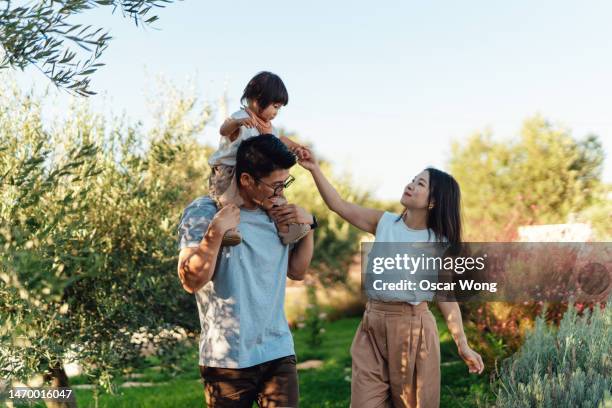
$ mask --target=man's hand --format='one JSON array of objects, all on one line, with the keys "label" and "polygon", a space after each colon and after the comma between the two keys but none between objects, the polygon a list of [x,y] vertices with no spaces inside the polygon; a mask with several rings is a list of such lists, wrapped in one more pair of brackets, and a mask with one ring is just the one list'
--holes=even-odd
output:
[{"label": "man's hand", "polygon": [[286,204],[270,209],[269,213],[276,223],[281,224],[288,224],[292,223],[303,224],[312,224],[314,220],[311,214],[310,214],[304,209],[294,204]]},{"label": "man's hand", "polygon": [[215,215],[212,220],[209,228],[211,228],[220,235],[224,235],[228,230],[235,228],[239,225],[240,219],[240,210],[235,204],[229,204],[220,209]]}]

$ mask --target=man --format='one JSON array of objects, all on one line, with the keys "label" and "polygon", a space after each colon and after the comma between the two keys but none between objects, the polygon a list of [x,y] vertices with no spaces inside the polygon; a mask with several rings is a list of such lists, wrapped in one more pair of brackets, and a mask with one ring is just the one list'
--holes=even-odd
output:
[{"label": "man", "polygon": [[[243,207],[227,206],[218,211],[212,200],[207,197],[199,197],[185,209],[179,227],[179,253],[178,274],[184,289],[196,296],[201,326],[200,349],[200,371],[205,384],[205,397],[209,407],[251,407],[255,400],[262,407],[298,407],[298,386],[295,353],[292,336],[284,314],[284,301],[286,277],[296,280],[302,280],[313,256],[313,231],[292,247],[283,245],[278,236],[274,221],[312,224],[313,229],[316,225],[314,217],[301,208],[290,204],[271,209],[274,196],[281,196],[290,179],[289,170],[296,162],[295,157],[278,138],[271,135],[261,135],[242,142],[238,150],[235,171],[239,192],[244,201]],[[241,231],[243,242],[235,247],[220,247],[225,231],[237,227]]]}]

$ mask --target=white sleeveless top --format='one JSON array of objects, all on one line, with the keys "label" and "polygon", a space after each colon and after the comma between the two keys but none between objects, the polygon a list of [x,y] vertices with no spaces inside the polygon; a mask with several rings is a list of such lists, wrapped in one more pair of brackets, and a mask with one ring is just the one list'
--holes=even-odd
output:
[{"label": "white sleeveless top", "polygon": [[[219,165],[236,166],[236,156],[239,145],[243,141],[258,135],[261,133],[255,128],[248,128],[244,126],[240,126],[237,138],[233,142],[227,137],[221,136],[218,149],[209,157],[209,165],[213,166]],[[249,115],[243,108],[229,116],[233,119],[244,119],[249,117]],[[278,130],[272,125],[272,134],[278,138]]]},{"label": "white sleeveless top", "polygon": [[[416,243],[420,242],[429,243],[437,242],[435,232],[431,229],[414,230],[408,227],[399,215],[390,212],[386,212],[381,216],[376,229],[374,247],[378,243]],[[416,297],[415,293],[418,293],[418,298],[432,301],[434,294],[433,292],[418,290],[414,292],[410,291],[376,292],[375,296],[368,295],[375,300],[386,301],[404,301],[417,306],[422,301],[415,301]],[[419,257],[425,252],[435,252],[435,248],[427,246],[423,249],[415,247],[402,247],[402,252],[411,252],[409,256]],[[408,275],[407,279],[414,278],[414,275]]]}]

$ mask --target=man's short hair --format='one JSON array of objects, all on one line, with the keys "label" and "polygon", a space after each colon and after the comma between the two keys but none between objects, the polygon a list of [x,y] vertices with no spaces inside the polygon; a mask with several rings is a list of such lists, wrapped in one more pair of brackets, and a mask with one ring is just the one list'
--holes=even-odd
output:
[{"label": "man's short hair", "polygon": [[242,173],[247,173],[257,180],[265,177],[276,170],[291,168],[296,162],[296,157],[285,145],[281,140],[273,135],[265,134],[250,138],[242,142],[239,147],[237,152],[235,173],[238,184]]}]

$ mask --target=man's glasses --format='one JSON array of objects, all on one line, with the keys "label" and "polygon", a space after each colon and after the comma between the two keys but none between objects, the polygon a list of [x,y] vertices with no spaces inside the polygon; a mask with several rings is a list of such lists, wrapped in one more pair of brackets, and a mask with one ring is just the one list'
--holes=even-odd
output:
[{"label": "man's glasses", "polygon": [[295,179],[292,175],[288,175],[290,176],[283,182],[276,183],[273,185],[271,185],[262,181],[261,179],[257,179],[257,182],[260,182],[266,186],[272,189],[273,189],[274,196],[279,196],[283,190],[289,187],[295,180]]}]

